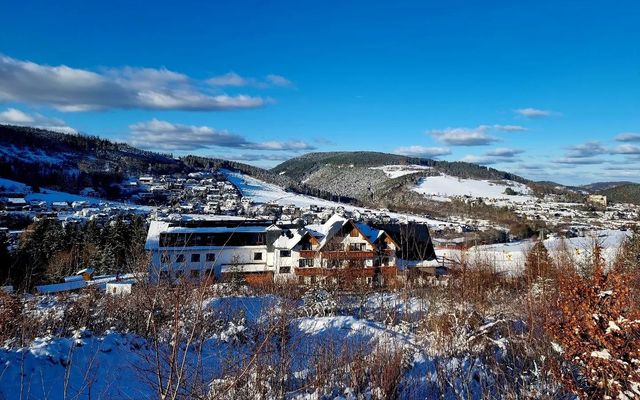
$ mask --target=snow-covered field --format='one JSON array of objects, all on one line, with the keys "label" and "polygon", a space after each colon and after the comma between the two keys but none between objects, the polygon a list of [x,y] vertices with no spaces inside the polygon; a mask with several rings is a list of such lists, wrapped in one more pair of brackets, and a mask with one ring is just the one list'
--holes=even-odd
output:
[{"label": "snow-covered field", "polygon": [[[479,381],[486,378],[482,363],[468,354],[459,358],[436,357],[429,354],[429,348],[408,325],[382,323],[380,317],[397,312],[414,321],[431,312],[444,312],[431,308],[429,301],[391,293],[368,294],[359,309],[356,299],[343,299],[344,310],[339,303],[329,315],[314,315],[306,299],[286,312],[291,315],[286,336],[286,353],[272,353],[262,348],[272,316],[283,310],[282,299],[273,295],[237,295],[211,298],[204,300],[205,314],[220,319],[216,333],[206,335],[202,342],[177,350],[181,368],[187,377],[180,392],[187,398],[194,393],[222,398],[211,391],[223,389],[236,378],[256,393],[263,392],[266,398],[279,398],[270,387],[274,382],[266,379],[277,372],[269,365],[282,366],[280,357],[286,357],[287,381],[287,399],[356,399],[356,392],[365,393],[363,398],[386,398],[374,387],[377,376],[357,378],[373,382],[359,388],[352,377],[354,367],[358,366],[358,357],[369,357],[381,368],[393,361],[384,358],[384,354],[403,354],[399,363],[398,398],[452,398],[468,390],[474,398],[480,398],[482,387]],[[83,328],[77,328],[68,337],[48,336],[37,338],[24,347],[0,346],[0,399],[45,399],[145,399],[158,397],[158,371],[165,386],[167,382],[167,358],[171,353],[166,342],[155,348],[154,342],[135,334],[108,330],[100,335]],[[41,298],[35,313],[56,317],[62,314],[62,305],[52,298]],[[469,330],[460,341],[469,347],[479,334]],[[314,380],[320,369],[330,371],[326,383]],[[441,383],[442,375],[447,373],[455,384],[450,389]],[[471,383],[457,382],[460,378],[480,374]],[[252,372],[245,376],[239,375],[244,365],[249,365]],[[264,357],[253,365],[256,350]],[[223,398],[249,398],[231,393]],[[279,346],[283,343],[278,335],[271,340]],[[494,342],[490,340],[484,345],[493,346]],[[497,338],[501,347],[504,339]]]},{"label": "snow-covered field", "polygon": [[44,188],[41,188],[39,193],[33,193],[28,185],[4,178],[0,178],[0,187],[6,188],[4,190],[26,194],[25,199],[27,201],[44,201],[48,203],[59,202],[64,202],[84,201],[90,204],[97,204],[105,201],[98,198],[92,197],[88,197],[62,192],[52,190]]},{"label": "snow-covered field", "polygon": [[431,169],[431,167],[418,165],[384,165],[386,166],[372,167],[369,169],[376,170],[380,170],[384,172],[389,178],[393,179],[407,175],[423,172],[427,170]]},{"label": "snow-covered field", "polygon": [[[500,181],[500,183],[484,180],[464,179],[443,174],[438,176],[431,176],[423,178],[418,186],[413,190],[422,194],[435,197],[437,199],[466,196],[475,198],[498,199],[503,199],[521,203],[533,200],[531,189],[524,184],[512,181]],[[509,188],[520,194],[518,195],[508,195],[504,192]]]},{"label": "snow-covered field", "polygon": [[[490,265],[498,272],[513,275],[519,275],[523,270],[527,254],[533,246],[534,241],[520,241],[510,243],[474,246],[464,253],[460,250],[448,249],[436,249],[437,255],[453,260],[459,260],[463,258],[469,262]],[[592,231],[584,237],[566,238],[548,238],[543,241],[551,257],[558,256],[561,252],[565,252],[579,265],[591,262],[593,245],[597,243],[602,249],[602,256],[607,264],[611,264],[615,259],[623,242],[633,234],[629,231],[609,230]]]},{"label": "snow-covered field", "polygon": [[[294,205],[301,208],[308,208],[312,205],[328,208],[344,207],[345,210],[357,210],[361,212],[365,212],[364,208],[354,206],[299,194],[288,192],[276,185],[267,183],[241,173],[234,172],[227,170],[220,170],[226,175],[228,180],[237,187],[243,197],[247,197],[256,203],[275,203],[281,205]],[[408,214],[403,214],[390,212],[386,212],[387,215],[402,220],[410,220],[427,223],[432,226],[450,225],[450,223]]]}]

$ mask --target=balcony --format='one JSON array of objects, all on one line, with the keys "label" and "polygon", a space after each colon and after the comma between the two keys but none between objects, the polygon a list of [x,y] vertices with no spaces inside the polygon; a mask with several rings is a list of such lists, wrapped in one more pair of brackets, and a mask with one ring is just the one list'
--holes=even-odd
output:
[{"label": "balcony", "polygon": [[327,251],[321,253],[323,258],[330,259],[340,259],[344,260],[363,259],[367,259],[374,258],[375,254],[373,251],[350,251]]}]

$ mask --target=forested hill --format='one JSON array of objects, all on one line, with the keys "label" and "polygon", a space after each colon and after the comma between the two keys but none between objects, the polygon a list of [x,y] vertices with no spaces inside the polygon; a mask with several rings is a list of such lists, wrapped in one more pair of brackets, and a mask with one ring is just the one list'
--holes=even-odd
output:
[{"label": "forested hill", "polygon": [[286,176],[278,177],[266,170],[244,164],[217,159],[191,156],[176,159],[171,155],[142,150],[124,143],[115,142],[95,136],[68,134],[34,128],[6,125],[0,125],[0,177],[19,181],[37,188],[41,186],[72,193],[76,193],[86,187],[92,187],[108,198],[118,198],[118,185],[126,176],[149,174],[155,175],[181,173],[186,173],[208,167],[212,168],[221,166],[239,171],[268,181],[286,186],[290,182]]},{"label": "forested hill", "polygon": [[417,165],[431,167],[440,172],[462,178],[494,180],[506,179],[528,184],[528,180],[517,175],[487,167],[465,162],[452,162],[413,157],[377,152],[356,151],[358,152],[325,152],[309,153],[286,161],[273,168],[272,171],[279,174],[285,174],[293,179],[300,180],[313,173],[325,167],[374,167],[388,165]]},{"label": "forested hill", "polygon": [[178,173],[187,173],[197,170],[223,168],[238,171],[264,181],[278,185],[286,189],[319,197],[332,198],[332,193],[308,187],[285,175],[278,175],[268,170],[238,162],[197,156],[190,156],[175,158],[171,155],[142,150],[124,143],[115,142],[95,136],[68,134],[34,128],[6,125],[0,125],[0,176],[27,184],[35,188],[44,187],[72,193],[77,193],[85,187],[91,187],[99,191],[106,198],[119,198],[119,184],[128,176],[173,174]]},{"label": "forested hill", "polygon": [[68,192],[75,193],[85,187],[93,187],[100,190],[107,197],[117,197],[117,185],[127,174],[138,173],[171,173],[184,170],[184,165],[178,160],[174,159],[170,155],[144,151],[123,143],[117,143],[94,136],[67,134],[32,128],[4,125],[0,125],[0,177],[8,178],[28,184],[35,187],[43,186]]},{"label": "forested hill", "polygon": [[640,204],[640,184],[632,183],[627,183],[620,185],[614,186],[598,192],[598,194],[606,195],[609,201],[615,203],[623,203]]}]

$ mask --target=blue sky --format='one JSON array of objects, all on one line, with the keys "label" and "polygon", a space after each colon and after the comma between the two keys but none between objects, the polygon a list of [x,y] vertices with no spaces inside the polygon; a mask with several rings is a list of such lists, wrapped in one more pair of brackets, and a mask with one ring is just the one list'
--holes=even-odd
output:
[{"label": "blue sky", "polygon": [[261,166],[272,166],[289,157],[311,151],[370,150],[475,162],[524,175],[528,178],[574,184],[605,180],[640,180],[640,4],[636,1],[539,1],[533,2],[493,1],[343,2],[339,1],[269,2],[265,1],[185,2],[110,1],[99,4],[84,1],[0,2],[0,14],[5,16],[0,34],[0,122],[41,126],[102,136],[177,155],[192,153],[242,160]]}]

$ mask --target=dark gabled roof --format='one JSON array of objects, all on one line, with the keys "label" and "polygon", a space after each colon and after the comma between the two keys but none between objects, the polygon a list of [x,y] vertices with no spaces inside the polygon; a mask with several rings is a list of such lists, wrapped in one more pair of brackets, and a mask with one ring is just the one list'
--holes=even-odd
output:
[{"label": "dark gabled roof", "polygon": [[371,224],[374,228],[381,229],[395,241],[398,246],[396,253],[399,258],[410,260],[431,260],[436,259],[436,255],[428,227],[429,225],[412,222],[399,224],[398,223],[390,224]]}]

